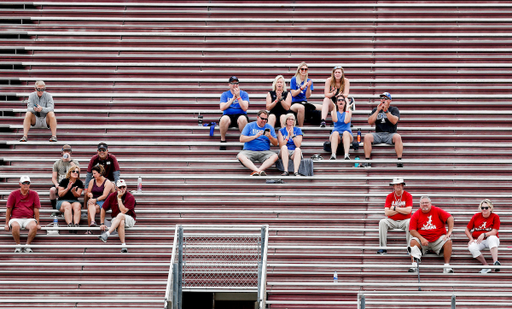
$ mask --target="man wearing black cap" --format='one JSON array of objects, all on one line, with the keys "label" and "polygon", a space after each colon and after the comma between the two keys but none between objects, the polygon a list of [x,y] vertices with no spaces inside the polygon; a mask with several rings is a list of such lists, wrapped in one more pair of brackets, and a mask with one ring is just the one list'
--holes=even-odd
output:
[{"label": "man wearing black cap", "polygon": [[[78,160],[71,158],[72,149],[70,145],[67,144],[62,147],[62,157],[54,163],[53,167],[52,176],[52,181],[53,185],[50,189],[50,199],[53,209],[56,209],[57,193],[57,188],[59,185],[60,181],[64,179],[70,167],[75,166],[79,167],[79,163]],[[53,215],[58,215],[58,213],[54,213]]]},{"label": "man wearing black cap", "polygon": [[[392,101],[392,97],[389,92],[385,92],[380,95],[380,104],[372,110],[367,121],[371,125],[375,125],[376,129],[376,133],[369,133],[364,136],[364,151],[366,160],[370,160],[373,143],[379,144],[380,143],[385,143],[390,145],[394,145],[398,160],[397,167],[403,167],[402,161],[403,145],[401,137],[397,132],[397,124],[400,118],[400,113],[398,108],[390,105]],[[364,163],[360,166],[368,168],[371,167],[371,163]]]},{"label": "man wearing black cap", "polygon": [[[221,137],[221,143],[226,142],[226,133],[229,127],[238,127],[241,133],[249,120],[247,115],[247,111],[249,104],[249,94],[239,88],[239,79],[235,76],[231,76],[229,79],[229,90],[223,93],[220,98],[220,108],[223,113],[219,121],[219,125]],[[226,150],[226,146],[222,145],[219,150]]]},{"label": "man wearing black cap", "polygon": [[116,157],[108,152],[108,145],[104,142],[99,142],[97,150],[97,154],[92,157],[88,165],[86,179],[84,185],[85,188],[88,188],[89,181],[92,179],[92,168],[98,164],[103,166],[105,170],[105,177],[111,181],[115,183],[120,179],[120,168]]}]

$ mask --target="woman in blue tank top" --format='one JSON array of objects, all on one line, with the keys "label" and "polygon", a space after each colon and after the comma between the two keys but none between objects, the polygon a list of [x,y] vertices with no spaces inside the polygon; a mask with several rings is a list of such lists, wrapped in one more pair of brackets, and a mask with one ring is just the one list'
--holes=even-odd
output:
[{"label": "woman in blue tank top", "polygon": [[336,96],[336,100],[333,101],[334,108],[331,112],[331,116],[334,124],[334,128],[330,137],[331,147],[332,154],[331,155],[330,160],[336,160],[336,153],[339,143],[342,142],[344,149],[344,156],[345,160],[350,160],[349,153],[350,146],[353,140],[353,137],[351,129],[351,122],[352,112],[350,109],[351,105],[347,104],[344,96],[340,94],[341,95]]}]

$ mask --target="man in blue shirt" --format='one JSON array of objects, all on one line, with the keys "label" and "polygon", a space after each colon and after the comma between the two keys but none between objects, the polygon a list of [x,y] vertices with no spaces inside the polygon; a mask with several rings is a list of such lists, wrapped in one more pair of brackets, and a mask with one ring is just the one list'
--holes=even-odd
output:
[{"label": "man in blue shirt", "polygon": [[[247,111],[249,104],[249,94],[239,88],[239,80],[235,75],[229,78],[229,90],[223,93],[220,98],[220,108],[223,113],[219,121],[219,126],[221,137],[221,143],[226,141],[226,134],[229,127],[238,127],[241,133],[249,120],[247,115]],[[226,150],[226,146],[222,145],[219,150]]]},{"label": "man in blue shirt", "polygon": [[[278,155],[274,152],[270,150],[270,143],[275,146],[279,144],[273,127],[268,124],[268,112],[264,110],[260,110],[257,117],[257,121],[247,124],[243,130],[240,137],[240,142],[245,143],[242,151],[238,154],[237,158],[242,165],[252,170],[251,176],[266,176],[265,169],[273,165],[278,159]],[[262,163],[259,168],[255,166],[254,162]]]}]

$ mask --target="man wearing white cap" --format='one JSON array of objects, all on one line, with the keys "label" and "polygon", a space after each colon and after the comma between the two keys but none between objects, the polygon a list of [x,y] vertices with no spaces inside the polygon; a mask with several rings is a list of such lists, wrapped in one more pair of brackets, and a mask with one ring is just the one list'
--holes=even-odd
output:
[{"label": "man wearing white cap", "polygon": [[[404,167],[401,161],[403,152],[403,145],[401,137],[397,132],[397,124],[400,119],[400,113],[398,108],[390,105],[392,101],[392,97],[389,92],[385,92],[380,95],[380,104],[372,110],[367,121],[371,125],[375,125],[376,131],[375,133],[369,133],[364,136],[364,151],[366,160],[370,160],[372,148],[372,144],[387,143],[385,144],[394,145],[398,160],[397,167]],[[360,165],[367,168],[371,167],[371,163],[367,162]]]},{"label": "man wearing white cap", "polygon": [[[393,186],[394,191],[387,196],[385,204],[385,214],[387,217],[379,221],[379,247],[387,247],[387,234],[389,229],[399,229],[405,231],[407,244],[409,244],[410,237],[409,228],[409,224],[412,213],[413,201],[412,195],[406,191],[404,191],[405,182],[403,178],[397,177],[391,181],[390,186]],[[387,254],[387,249],[381,249],[376,253],[381,254]]]},{"label": "man wearing white cap", "polygon": [[[32,241],[36,236],[37,230],[41,229],[39,222],[39,209],[41,206],[38,193],[30,189],[30,179],[27,175],[20,178],[20,190],[16,190],[10,193],[7,203],[5,230],[12,229],[12,234],[17,246],[14,252],[19,253],[23,252],[28,253],[32,253],[33,251],[29,246]],[[23,249],[20,244],[20,229],[28,229],[28,235],[26,244]]]},{"label": "man wearing white cap", "polygon": [[117,191],[109,195],[102,206],[101,213],[101,223],[100,228],[103,232],[108,229],[104,222],[105,220],[105,215],[107,210],[112,209],[112,224],[110,228],[98,238],[104,242],[106,242],[111,233],[117,229],[122,246],[121,252],[126,253],[128,252],[125,241],[125,228],[130,228],[134,226],[136,222],[136,216],[134,210],[136,206],[136,202],[134,197],[131,193],[127,191],[127,186],[124,180],[121,179],[117,181]]}]

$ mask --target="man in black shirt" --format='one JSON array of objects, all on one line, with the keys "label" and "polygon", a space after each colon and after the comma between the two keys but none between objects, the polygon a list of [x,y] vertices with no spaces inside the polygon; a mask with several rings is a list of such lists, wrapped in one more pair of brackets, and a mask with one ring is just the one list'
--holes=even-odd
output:
[{"label": "man in black shirt", "polygon": [[[369,116],[368,121],[369,125],[375,125],[376,129],[376,133],[369,133],[364,136],[364,151],[366,160],[370,160],[373,143],[385,143],[390,145],[394,145],[398,160],[401,161],[403,150],[403,143],[401,137],[397,132],[397,124],[400,118],[400,113],[398,107],[390,106],[392,99],[390,92],[385,92],[380,95],[381,102],[377,107],[373,109]],[[362,163],[362,167],[371,167],[371,163]],[[397,167],[403,167],[402,162],[397,162]]]}]

